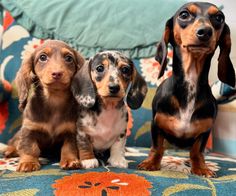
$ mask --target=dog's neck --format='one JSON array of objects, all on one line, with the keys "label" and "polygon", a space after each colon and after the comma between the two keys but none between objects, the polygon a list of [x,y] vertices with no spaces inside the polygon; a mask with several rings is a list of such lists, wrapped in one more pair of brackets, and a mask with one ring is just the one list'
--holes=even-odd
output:
[{"label": "dog's neck", "polygon": [[175,50],[173,56],[173,78],[175,82],[174,88],[175,94],[182,108],[187,108],[185,107],[193,108],[195,107],[196,99],[200,92],[201,93],[202,88],[205,89],[209,86],[208,80],[208,76],[210,65],[211,59],[213,54],[203,55],[194,55],[186,51],[182,52],[179,48],[175,48]]},{"label": "dog's neck", "polygon": [[57,107],[61,107],[66,104],[69,99],[70,99],[72,94],[71,95],[70,89],[62,90],[55,90],[51,89],[43,88],[44,101],[52,106]]},{"label": "dog's neck", "polygon": [[104,109],[108,110],[113,109],[117,109],[123,106],[124,104],[123,98],[122,100],[119,100],[111,98],[105,98],[99,97],[97,98],[99,103]]},{"label": "dog's neck", "polygon": [[[182,76],[183,81],[187,81],[196,84],[196,86],[199,81],[202,83],[208,83],[208,76],[210,65],[211,59],[213,55],[214,54],[196,53],[192,53],[186,49],[178,48],[174,54],[173,65],[173,70],[174,74],[179,75],[177,76],[182,75],[183,77]],[[183,73],[181,75],[180,71],[181,72]]]}]

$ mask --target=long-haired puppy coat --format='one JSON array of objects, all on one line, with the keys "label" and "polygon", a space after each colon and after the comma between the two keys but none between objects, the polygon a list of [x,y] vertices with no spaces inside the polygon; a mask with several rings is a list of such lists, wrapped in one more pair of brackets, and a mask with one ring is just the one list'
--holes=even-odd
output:
[{"label": "long-haired puppy coat", "polygon": [[212,94],[208,81],[208,74],[211,64],[211,60],[218,45],[220,48],[220,52],[218,60],[218,76],[221,81],[232,86],[235,86],[235,72],[229,56],[231,48],[230,30],[226,23],[224,14],[214,4],[200,2],[186,3],[178,10],[174,16],[167,21],[163,39],[158,45],[156,58],[162,65],[160,76],[163,75],[166,65],[167,44],[170,43],[173,47],[173,72],[172,76],[164,81],[158,88],[152,104],[153,116],[151,129],[152,137],[152,147],[148,158],[139,165],[139,169],[148,170],[159,170],[164,151],[163,142],[166,139],[180,147],[190,147],[191,170],[193,174],[209,177],[215,176],[215,173],[206,166],[203,154],[209,135],[217,114],[217,106],[216,101]]},{"label": "long-haired puppy coat", "polygon": [[18,165],[17,171],[29,172],[40,169],[40,164],[38,159],[43,149],[48,149],[57,144],[61,147],[61,154],[60,167],[64,169],[73,169],[79,167],[78,153],[76,145],[76,139],[77,103],[71,91],[71,81],[77,71],[81,68],[84,63],[84,60],[81,55],[70,47],[65,42],[54,40],[50,40],[40,46],[31,54],[25,57],[16,77],[16,81],[19,97],[19,108],[23,113],[23,120],[21,128],[9,142],[9,146],[5,154],[6,156],[10,156],[16,151],[20,158],[19,167]]},{"label": "long-haired puppy coat", "polygon": [[72,90],[79,104],[84,109],[79,108],[79,117],[77,123],[77,139],[80,159],[82,167],[87,169],[90,168],[98,167],[99,163],[95,156],[94,152],[99,152],[110,149],[110,156],[108,160],[111,166],[115,167],[124,168],[128,167],[124,154],[126,139],[126,131],[128,118],[127,107],[125,104],[124,99],[126,99],[128,106],[132,109],[136,109],[140,107],[143,101],[147,91],[146,83],[137,71],[132,61],[122,54],[115,51],[105,51],[97,54],[87,62],[84,66],[76,75],[72,84]]}]

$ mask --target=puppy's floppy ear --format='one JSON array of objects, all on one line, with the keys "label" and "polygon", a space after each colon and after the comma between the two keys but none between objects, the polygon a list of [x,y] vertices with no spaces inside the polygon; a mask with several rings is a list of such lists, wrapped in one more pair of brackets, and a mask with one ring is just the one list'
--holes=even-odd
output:
[{"label": "puppy's floppy ear", "polygon": [[131,86],[127,95],[127,102],[128,106],[132,109],[138,109],[142,104],[147,92],[147,85],[143,77],[139,74],[134,65],[132,61],[133,67],[133,78]]},{"label": "puppy's floppy ear", "polygon": [[33,69],[34,53],[30,54],[27,54],[27,56],[25,56],[22,62],[21,66],[16,75],[15,81],[18,93],[19,98],[19,102],[18,109],[22,112],[24,109],[27,103],[28,94],[33,80],[32,73]]},{"label": "puppy's floppy ear", "polygon": [[78,52],[74,50],[74,53],[76,57],[76,61],[78,70],[82,68],[81,67],[84,65],[85,61],[85,60],[82,55]]},{"label": "puppy's floppy ear", "polygon": [[93,106],[95,104],[96,96],[94,85],[91,78],[91,64],[92,60],[90,58],[90,60],[85,62],[81,69],[78,71],[77,72],[72,81],[71,89],[74,97],[75,97],[79,105],[85,107],[85,108],[89,108]]},{"label": "puppy's floppy ear", "polygon": [[164,73],[167,63],[167,57],[168,47],[168,43],[170,42],[173,26],[173,18],[170,18],[166,23],[165,30],[162,39],[157,45],[157,52],[155,57],[156,61],[158,61],[159,62],[161,66],[161,70],[160,70],[158,78],[162,77]]},{"label": "puppy's floppy ear", "polygon": [[225,24],[219,40],[220,54],[219,53],[218,64],[218,76],[221,81],[233,87],[235,86],[235,73],[230,57],[231,45],[230,30],[227,24]]}]

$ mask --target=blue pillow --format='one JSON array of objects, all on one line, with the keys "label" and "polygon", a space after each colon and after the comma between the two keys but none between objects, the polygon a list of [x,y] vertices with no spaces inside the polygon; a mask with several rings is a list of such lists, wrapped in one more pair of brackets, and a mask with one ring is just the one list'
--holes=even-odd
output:
[{"label": "blue pillow", "polygon": [[176,11],[182,5],[188,1],[180,0],[176,1],[170,0],[118,0],[105,1],[103,0],[83,0],[79,1],[75,0],[39,0],[0,0],[0,2],[4,8],[10,11],[16,22],[26,28],[32,36],[42,39],[57,39],[65,41],[82,53],[86,57],[92,56],[97,52],[107,49],[120,50],[128,56],[132,58],[151,57],[155,55],[157,41],[161,39],[166,22]]}]

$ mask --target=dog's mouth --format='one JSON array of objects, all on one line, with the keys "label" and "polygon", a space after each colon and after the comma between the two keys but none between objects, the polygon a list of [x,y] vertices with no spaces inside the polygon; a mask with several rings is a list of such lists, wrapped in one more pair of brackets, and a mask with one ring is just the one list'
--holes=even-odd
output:
[{"label": "dog's mouth", "polygon": [[106,101],[107,102],[115,102],[113,103],[118,102],[119,102],[124,98],[118,95],[105,95],[107,96],[102,96],[102,99]]},{"label": "dog's mouth", "polygon": [[103,104],[106,106],[104,107],[110,108],[114,108],[118,106],[122,101],[123,104],[123,99],[119,96],[110,95],[106,96],[102,96]]},{"label": "dog's mouth", "polygon": [[116,95],[106,95],[108,96],[103,96],[104,99],[119,100],[122,99],[120,96]]},{"label": "dog's mouth", "polygon": [[68,88],[69,84],[70,83],[59,81],[55,81],[51,82],[48,82],[44,83],[45,87],[51,89],[60,89],[58,90]]},{"label": "dog's mouth", "polygon": [[188,50],[188,51],[195,52],[206,53],[211,51],[211,47],[209,45],[203,44],[190,44],[188,45],[184,45],[182,46]]}]

